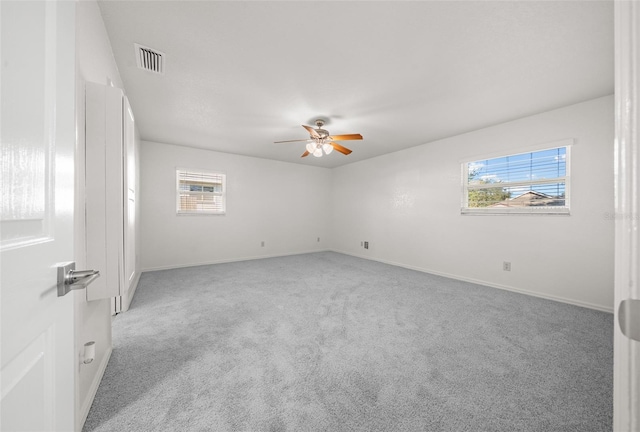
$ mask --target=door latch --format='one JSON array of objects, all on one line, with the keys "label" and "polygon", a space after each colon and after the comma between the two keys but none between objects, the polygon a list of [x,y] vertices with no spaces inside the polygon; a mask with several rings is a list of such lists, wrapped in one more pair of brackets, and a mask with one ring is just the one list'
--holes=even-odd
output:
[{"label": "door latch", "polygon": [[75,270],[75,262],[70,262],[59,266],[58,265],[57,286],[58,296],[63,296],[72,290],[81,289],[85,288],[92,282],[100,276],[99,270]]}]

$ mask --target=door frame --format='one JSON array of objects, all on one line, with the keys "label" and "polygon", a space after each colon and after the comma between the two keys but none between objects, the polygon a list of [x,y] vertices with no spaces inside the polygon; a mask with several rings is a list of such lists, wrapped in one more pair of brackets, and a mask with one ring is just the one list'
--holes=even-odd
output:
[{"label": "door frame", "polygon": [[615,59],[615,180],[615,252],[614,329],[614,420],[613,429],[617,431],[640,431],[640,343],[625,336],[621,331],[618,320],[620,303],[626,299],[640,299],[639,279],[640,275],[639,252],[640,235],[639,228],[640,223],[639,192],[640,172],[640,145],[638,133],[640,110],[640,94],[638,74],[640,73],[640,43],[637,38],[640,33],[640,4],[634,1],[615,1],[614,5]]}]

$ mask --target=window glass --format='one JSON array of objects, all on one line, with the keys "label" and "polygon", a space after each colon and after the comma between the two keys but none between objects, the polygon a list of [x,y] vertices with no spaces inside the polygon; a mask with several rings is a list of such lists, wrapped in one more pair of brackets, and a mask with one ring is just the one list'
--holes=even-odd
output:
[{"label": "window glass", "polygon": [[569,187],[568,165],[569,147],[565,146],[533,152],[514,154],[494,158],[477,160],[463,164],[463,170],[465,179],[462,212],[503,213],[511,212],[518,213],[568,213],[569,207],[568,191]]},{"label": "window glass", "polygon": [[177,184],[177,197],[176,204],[178,214],[224,214],[226,210],[225,205],[225,187],[226,175],[219,173],[179,169],[176,170]]}]

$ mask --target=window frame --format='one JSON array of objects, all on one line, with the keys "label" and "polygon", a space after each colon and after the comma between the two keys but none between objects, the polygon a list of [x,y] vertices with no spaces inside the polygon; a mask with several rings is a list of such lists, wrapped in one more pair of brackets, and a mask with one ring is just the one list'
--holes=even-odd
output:
[{"label": "window frame", "polygon": [[[514,214],[535,215],[570,215],[571,211],[571,148],[575,144],[574,139],[566,139],[558,141],[520,149],[516,151],[507,153],[503,152],[479,156],[471,158],[467,158],[461,161],[462,188],[461,205],[461,215],[510,215]],[[526,154],[557,149],[559,148],[565,148],[565,175],[557,178],[538,180],[514,182],[504,184],[513,187],[553,183],[563,180],[565,188],[565,206],[534,207],[536,206],[524,207],[468,207],[469,190],[488,189],[492,186],[481,187],[475,186],[469,188],[468,179],[469,172],[468,168],[470,163]]]},{"label": "window frame", "polygon": [[[175,189],[176,198],[175,207],[176,215],[181,216],[185,215],[189,216],[196,215],[211,215],[213,216],[226,214],[226,194],[227,182],[226,173],[220,171],[216,171],[192,168],[175,167],[176,180]],[[217,177],[221,178],[222,190],[219,192],[212,191],[208,192],[203,191],[198,193],[221,197],[222,202],[221,206],[223,210],[186,210],[181,207],[181,195],[186,191],[181,191],[180,187],[181,173],[201,174],[205,176]],[[211,182],[211,184],[217,184],[212,182]]]}]

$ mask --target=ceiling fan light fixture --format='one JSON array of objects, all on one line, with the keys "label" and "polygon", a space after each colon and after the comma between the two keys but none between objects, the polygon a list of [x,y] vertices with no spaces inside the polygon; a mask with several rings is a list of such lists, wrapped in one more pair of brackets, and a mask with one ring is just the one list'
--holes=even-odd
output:
[{"label": "ceiling fan light fixture", "polygon": [[316,149],[316,144],[315,142],[311,142],[306,145],[306,150],[310,153],[314,153]]},{"label": "ceiling fan light fixture", "polygon": [[316,157],[322,157],[323,153],[321,148],[316,148],[313,154]]},{"label": "ceiling fan light fixture", "polygon": [[322,147],[326,155],[330,154],[333,150],[333,146],[331,144],[327,143],[324,143]]}]

